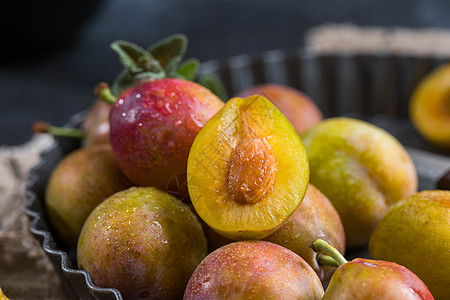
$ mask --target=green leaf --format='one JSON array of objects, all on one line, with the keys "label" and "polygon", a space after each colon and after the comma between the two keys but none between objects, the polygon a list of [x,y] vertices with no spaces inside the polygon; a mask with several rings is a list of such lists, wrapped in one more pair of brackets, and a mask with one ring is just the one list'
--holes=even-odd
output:
[{"label": "green leaf", "polygon": [[198,69],[200,64],[199,60],[192,58],[194,59],[189,59],[184,61],[179,68],[175,71],[175,75],[181,76],[184,79],[192,81],[196,77]]},{"label": "green leaf", "polygon": [[226,102],[228,99],[228,95],[224,85],[220,78],[217,75],[213,74],[208,74],[203,76],[199,79],[199,83],[203,86],[207,88],[217,96],[223,101]]},{"label": "green leaf", "polygon": [[145,71],[139,72],[142,73],[146,73],[148,72],[158,74],[162,74],[163,76],[163,78],[166,74],[166,73],[162,68],[158,61],[153,58],[150,60],[145,62],[146,64],[144,69]]},{"label": "green leaf", "polygon": [[166,77],[165,72],[156,73],[152,72],[143,72],[134,76],[135,79],[139,82],[156,79],[164,78]]},{"label": "green leaf", "polygon": [[118,97],[121,93],[123,91],[136,85],[137,81],[135,77],[131,72],[130,69],[124,68],[119,74],[114,81],[112,85],[111,90],[114,96]]},{"label": "green leaf", "polygon": [[132,73],[138,73],[144,71],[149,63],[155,59],[144,49],[133,43],[121,40],[111,42],[111,47],[114,51],[118,53],[120,61],[124,67],[130,69]]},{"label": "green leaf", "polygon": [[182,34],[174,34],[153,44],[148,48],[148,52],[159,62],[161,66],[167,74],[174,72],[181,61],[183,56],[185,53],[187,48],[188,40],[186,36]]}]

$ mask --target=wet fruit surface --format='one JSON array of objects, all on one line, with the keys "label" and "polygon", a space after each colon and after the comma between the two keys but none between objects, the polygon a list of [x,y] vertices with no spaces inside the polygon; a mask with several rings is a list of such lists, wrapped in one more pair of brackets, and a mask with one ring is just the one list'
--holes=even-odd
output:
[{"label": "wet fruit surface", "polygon": [[[85,138],[84,146],[111,141],[115,157],[121,168],[137,187],[121,190],[102,203],[90,204],[91,214],[84,225],[77,251],[79,268],[89,272],[88,285],[80,288],[93,294],[106,292],[95,287],[117,288],[124,299],[207,299],[292,298],[321,299],[324,293],[322,286],[333,271],[337,270],[324,299],[395,298],[400,299],[431,298],[423,284],[403,267],[387,262],[359,259],[349,262],[315,247],[316,241],[335,246],[342,254],[349,247],[367,246],[368,237],[392,205],[417,190],[417,175],[410,159],[398,142],[370,124],[342,118],[324,120],[313,101],[297,90],[285,86],[270,84],[255,86],[241,94],[250,97],[231,99],[226,106],[207,90],[189,80],[196,79],[199,63],[196,59],[182,61],[187,45],[186,36],[177,34],[144,48],[123,40],[110,44],[124,66],[112,84],[100,83],[95,89],[95,95],[113,105],[96,102],[82,124],[82,129],[72,133],[71,137]],[[385,234],[393,237],[381,252],[396,252],[418,265],[422,276],[427,278],[439,298],[447,299],[448,225],[446,221],[448,203],[421,194],[428,202],[413,212],[421,217],[417,225],[397,218],[393,226],[377,236],[380,241]],[[251,79],[272,78],[305,84],[329,112],[346,110],[354,99],[334,102],[343,96],[340,84],[349,79],[353,68],[326,77],[325,94],[315,82],[311,87],[303,71],[315,71],[302,63],[300,73],[293,75],[292,59],[288,57],[287,74],[282,74],[285,63],[271,54],[244,65],[245,69],[225,73],[227,86],[233,88],[252,81],[243,77],[229,79],[227,75],[253,75]],[[74,227],[68,218],[79,217],[88,193],[96,189],[107,192],[109,186],[94,187],[110,177],[110,173],[96,163],[84,161],[90,175],[74,174],[69,181],[48,185],[57,187],[47,213],[55,231],[67,232]],[[434,120],[422,119],[426,126],[430,125],[433,138],[445,138],[447,120],[450,115],[450,94],[447,83],[434,76],[430,89],[419,97],[424,102],[413,108]],[[198,81],[217,92],[225,89],[213,73],[209,79]],[[382,101],[355,106],[367,112],[377,109]],[[209,234],[209,246],[218,249],[207,256],[206,229]],[[187,180],[193,206],[183,204],[177,197],[188,202]],[[401,107],[394,103],[388,105],[388,111],[395,112]],[[445,187],[447,177],[443,176],[437,187]],[[334,84],[331,79],[336,75],[346,75]],[[77,294],[80,281],[69,278],[70,284],[75,283]],[[276,68],[276,77],[262,74]],[[306,150],[298,135],[304,134]],[[361,248],[347,251],[351,257]],[[77,196],[70,205],[64,202]],[[410,214],[402,210],[401,218]]]},{"label": "wet fruit surface", "polygon": [[333,275],[329,285],[324,295],[323,299],[346,299],[350,300],[365,299],[383,299],[430,300],[434,299],[425,284],[413,273],[404,267],[391,262],[358,258],[340,266]]},{"label": "wet fruit surface", "polygon": [[[336,267],[322,266],[319,263],[317,253],[311,248],[311,244],[318,238],[322,238],[335,246],[340,253],[345,253],[345,234],[343,226],[339,216],[329,200],[316,188],[310,183],[304,198],[301,204],[283,225],[273,233],[263,239],[264,240],[280,245],[292,251],[300,256],[312,267],[319,277],[324,283],[328,282]],[[211,251],[234,241],[220,235],[207,227],[205,233],[207,237],[210,250]]]},{"label": "wet fruit surface", "polygon": [[264,240],[278,244],[289,249],[299,255],[309,263],[322,281],[327,282],[336,268],[325,266],[320,266],[318,260],[317,253],[311,248],[311,244],[318,238],[324,239],[333,245],[341,254],[345,253],[345,234],[343,226],[339,216],[329,199],[310,183],[303,201],[300,205],[287,221],[276,231],[264,239]]},{"label": "wet fruit surface", "polygon": [[301,136],[307,150],[311,173],[311,183],[327,196],[338,212],[344,225],[348,247],[363,246],[368,242],[371,233],[392,204],[417,191],[418,182],[416,169],[410,157],[402,145],[392,136],[387,132],[373,125],[356,119],[344,118],[330,118],[311,128]]},{"label": "wet fruit surface", "polygon": [[450,278],[448,274],[450,270],[450,191],[440,191],[423,191],[406,198],[394,205],[380,222],[370,239],[369,250],[371,257],[395,262],[406,267],[419,276],[428,287],[436,299],[450,299]]},{"label": "wet fruit surface", "polygon": [[189,155],[188,166],[188,183],[191,200],[199,216],[214,230],[226,237],[233,239],[261,238],[271,233],[289,217],[301,202],[306,191],[309,178],[309,165],[303,145],[294,128],[275,106],[262,96],[253,96],[246,98],[233,98],[211,119],[199,133],[194,142]]},{"label": "wet fruit surface", "polygon": [[323,292],[322,284],[312,268],[299,256],[284,247],[265,241],[243,241],[232,243],[222,247],[209,254],[198,266],[192,276],[186,288],[184,299],[321,299]]},{"label": "wet fruit surface", "polygon": [[129,187],[132,185],[120,169],[116,162],[115,158],[109,145],[98,145],[93,147],[79,149],[67,155],[58,165],[53,172],[50,178],[46,189],[45,200],[45,204],[49,219],[54,229],[62,240],[70,246],[75,247],[78,237],[84,222],[92,210],[102,201],[114,193]]},{"label": "wet fruit surface", "polygon": [[187,196],[186,177],[186,168],[188,155],[192,142],[199,131],[210,117],[218,111],[223,105],[222,101],[205,88],[193,82],[171,78],[165,78],[146,82],[123,92],[119,97],[112,108],[110,119],[111,129],[111,143],[118,162],[123,171],[137,186],[152,186],[172,192],[180,198]]},{"label": "wet fruit surface", "polygon": [[181,298],[185,287],[192,273],[198,264],[207,255],[207,244],[201,225],[189,207],[173,196],[155,188],[132,188],[115,194],[106,200],[96,208],[86,221],[79,239],[77,254],[79,268],[89,272],[95,284],[100,287],[110,287],[117,288],[125,299],[172,299]]}]

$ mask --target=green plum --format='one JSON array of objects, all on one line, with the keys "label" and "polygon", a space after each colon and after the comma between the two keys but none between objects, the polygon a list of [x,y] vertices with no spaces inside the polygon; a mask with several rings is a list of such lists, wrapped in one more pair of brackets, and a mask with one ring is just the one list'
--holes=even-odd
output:
[{"label": "green plum", "polygon": [[371,234],[391,205],[403,198],[416,192],[418,184],[417,172],[413,162],[406,150],[395,138],[386,131],[369,123],[356,119],[340,117],[327,119],[312,127],[302,135],[302,140],[306,149],[310,165],[310,182],[326,195],[333,204],[340,216],[344,226],[348,248],[367,245]]},{"label": "green plum", "polygon": [[450,299],[450,191],[433,190],[431,191],[423,191],[406,198],[392,206],[386,215],[380,222],[370,239],[369,248],[370,255],[374,258],[392,261],[405,266],[419,276],[429,288],[436,299]]},{"label": "green plum", "polygon": [[53,171],[48,181],[45,193],[45,207],[51,225],[57,234],[69,247],[76,247],[78,237],[85,221],[88,216],[95,207],[105,199],[116,192],[130,187],[132,184],[120,169],[116,161],[110,146],[105,144],[75,150],[62,159]]},{"label": "green plum", "polygon": [[133,187],[111,196],[94,209],[84,224],[78,243],[77,258],[79,268],[89,272],[96,286],[114,288],[119,290],[124,299],[174,299],[182,297],[186,285],[193,271],[207,254],[207,242],[201,225],[197,218],[189,207],[169,193],[150,187]]}]

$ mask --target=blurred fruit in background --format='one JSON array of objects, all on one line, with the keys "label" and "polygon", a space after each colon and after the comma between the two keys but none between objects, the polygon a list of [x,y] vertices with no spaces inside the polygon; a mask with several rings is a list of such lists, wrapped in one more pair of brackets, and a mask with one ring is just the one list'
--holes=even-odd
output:
[{"label": "blurred fruit in background", "polygon": [[322,113],[314,101],[297,89],[285,85],[266,83],[264,84],[257,85],[243,91],[238,95],[241,97],[246,97],[255,94],[259,94],[264,96],[277,106],[291,123],[299,134],[301,134],[310,127],[320,122],[323,118]]},{"label": "blurred fruit in background", "polygon": [[426,140],[439,147],[450,149],[450,63],[446,63],[431,72],[421,80],[413,92],[409,106],[410,120],[417,130]]}]

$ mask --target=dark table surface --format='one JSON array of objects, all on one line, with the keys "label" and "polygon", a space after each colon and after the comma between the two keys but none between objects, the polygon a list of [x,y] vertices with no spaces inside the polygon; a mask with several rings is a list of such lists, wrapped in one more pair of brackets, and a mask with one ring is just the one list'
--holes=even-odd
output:
[{"label": "dark table surface", "polygon": [[111,82],[121,69],[116,55],[108,46],[113,40],[124,39],[146,46],[171,34],[180,32],[186,34],[191,41],[185,58],[196,57],[202,61],[245,53],[252,53],[275,49],[295,48],[303,46],[305,34],[312,27],[331,22],[340,23],[347,22],[363,26],[376,25],[387,26],[430,27],[450,28],[450,2],[445,0],[401,0],[397,1],[383,0],[335,0],[297,1],[293,0],[263,1],[241,1],[233,0],[221,1],[193,0],[189,1],[175,0],[160,1],[128,0],[105,1],[62,1],[47,7],[42,2],[38,4],[9,1],[4,1],[0,8],[2,43],[0,51],[0,145],[15,145],[24,143],[32,137],[31,126],[35,120],[44,120],[60,126],[66,123],[72,115],[88,107],[94,99],[93,88],[98,81]]}]

